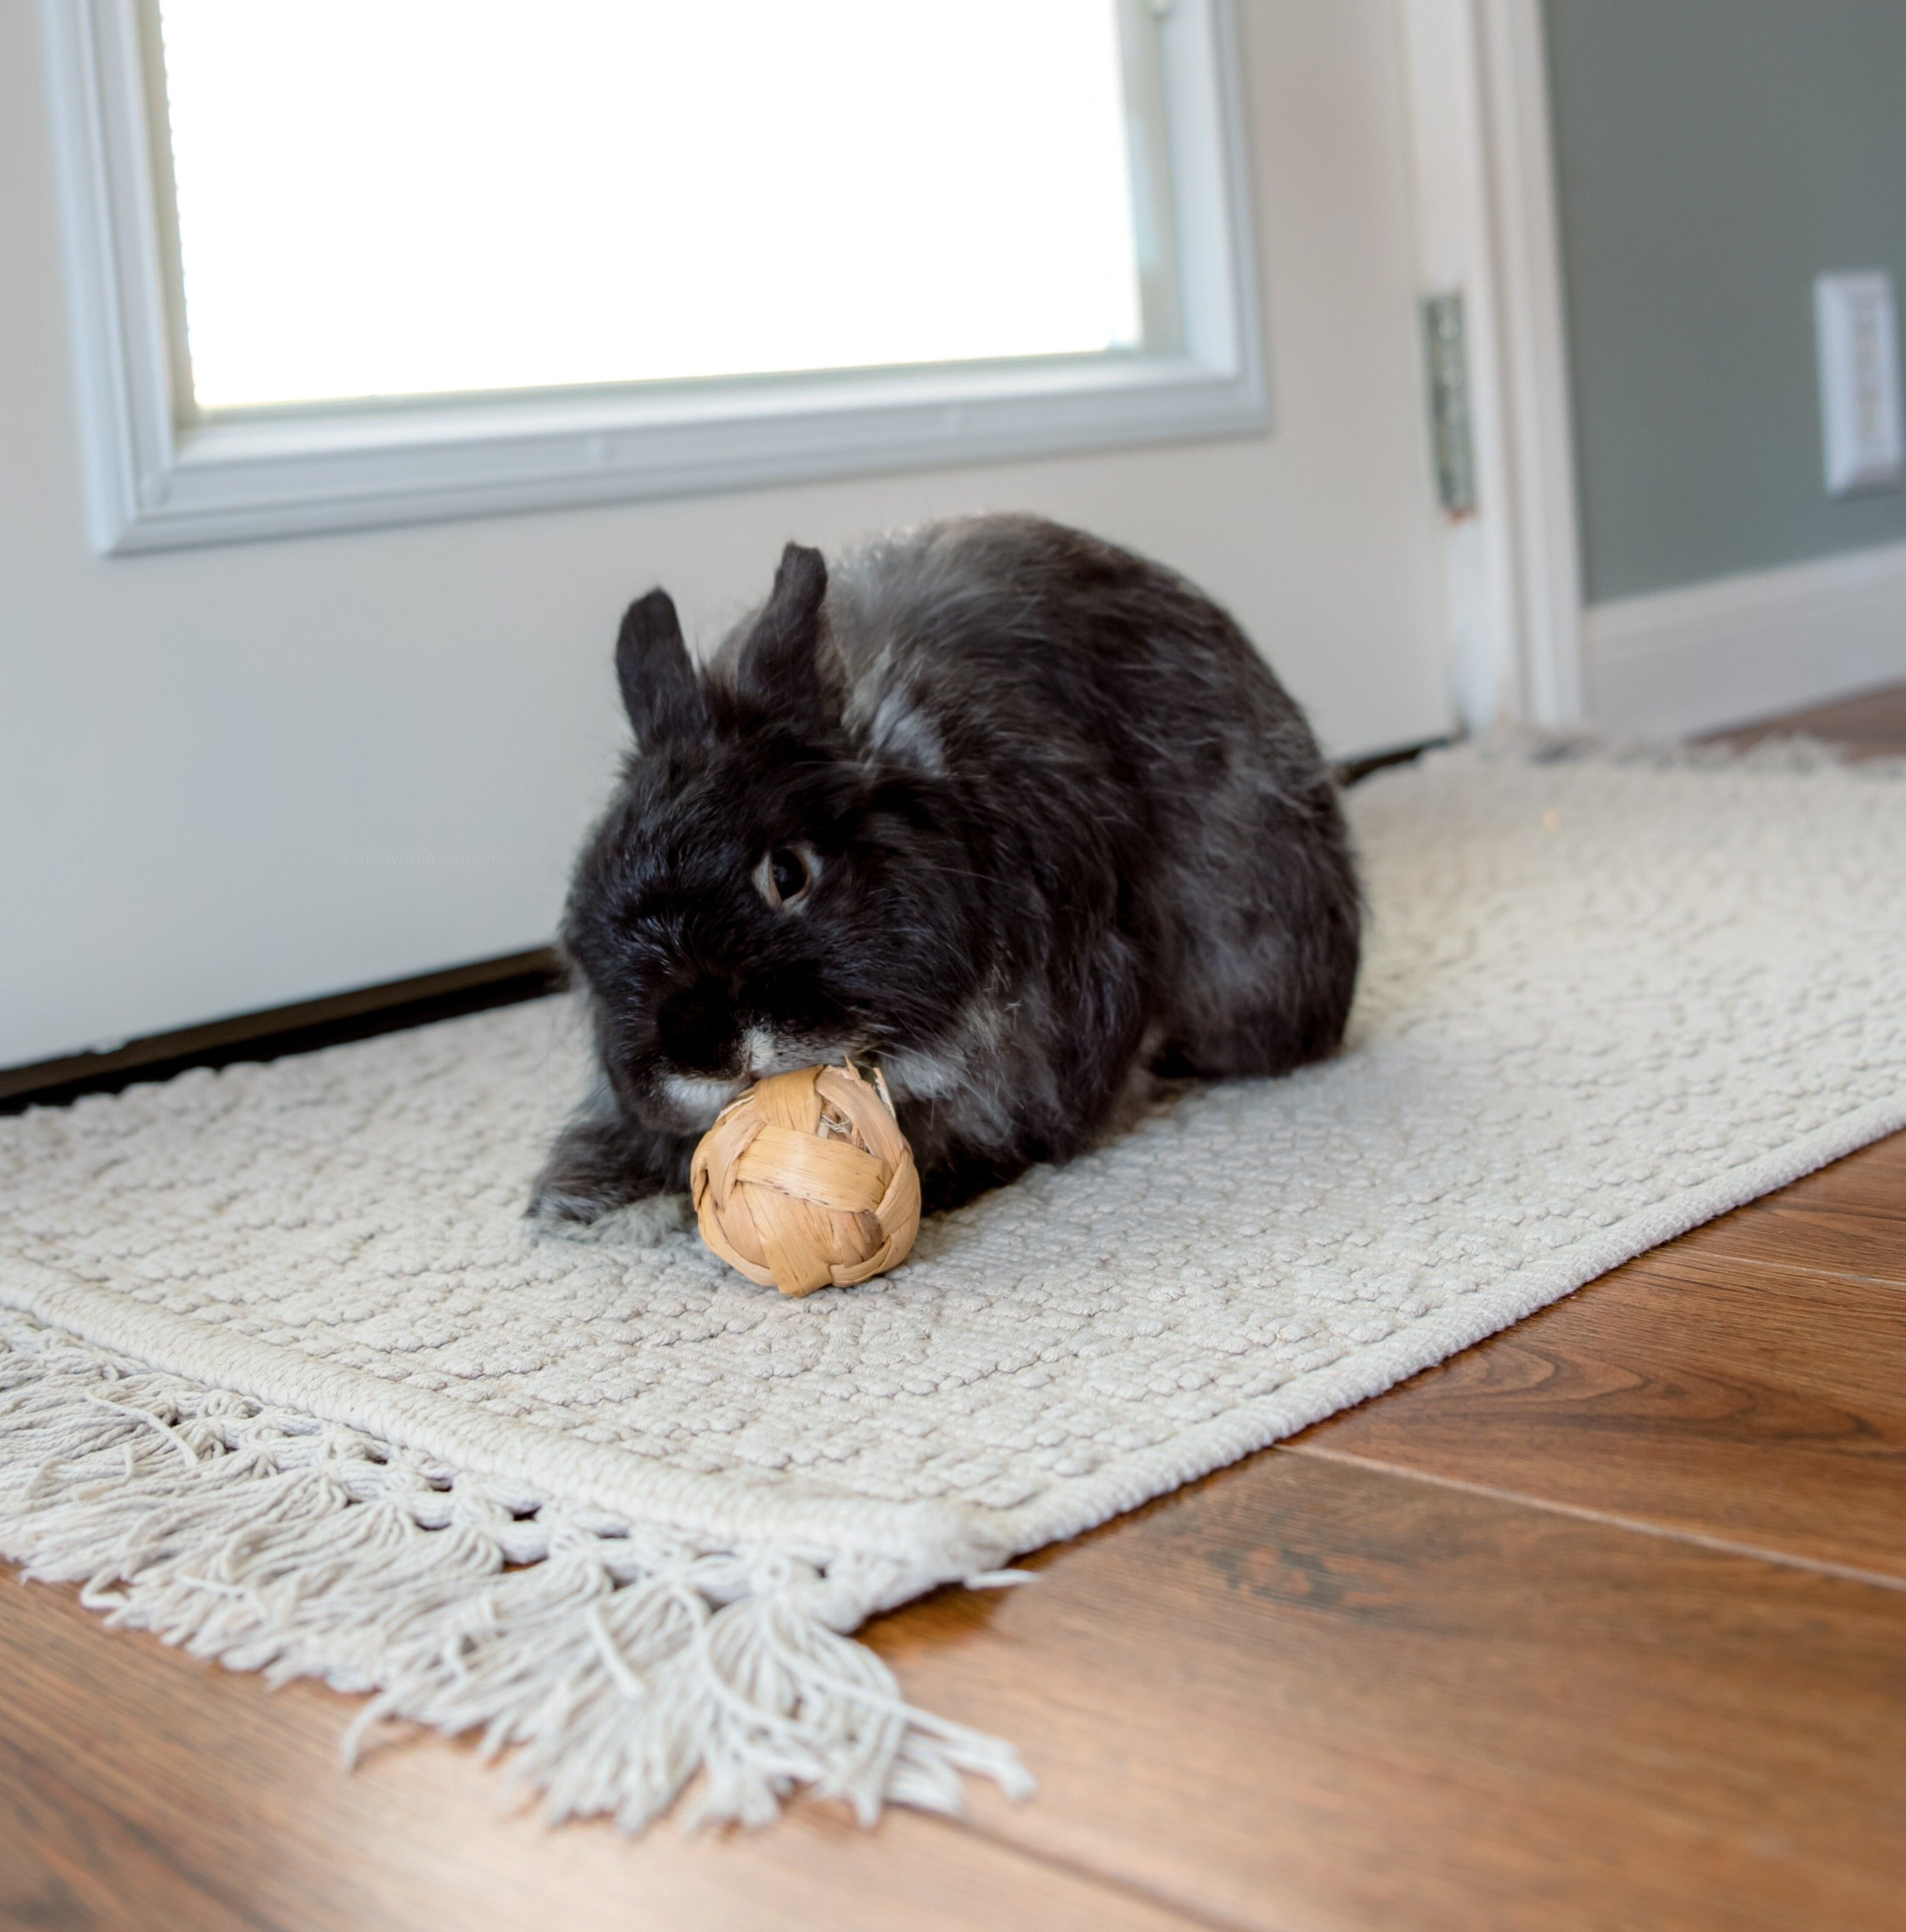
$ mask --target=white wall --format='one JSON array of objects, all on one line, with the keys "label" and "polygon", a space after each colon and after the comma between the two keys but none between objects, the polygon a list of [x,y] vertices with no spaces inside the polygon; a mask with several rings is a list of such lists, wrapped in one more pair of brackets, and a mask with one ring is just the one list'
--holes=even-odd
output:
[{"label": "white wall", "polygon": [[[6,0],[0,28],[0,1066],[541,944],[556,919],[568,855],[610,775],[621,734],[608,654],[625,601],[659,580],[704,640],[762,590],[788,537],[834,546],[857,533],[973,507],[1035,508],[1130,543],[1180,568],[1230,605],[1269,655],[1340,756],[1419,740],[1447,728],[1434,522],[1421,423],[1402,93],[1391,0],[1242,0],[1275,430],[1264,439],[109,560],[91,554],[83,535],[61,260],[36,16],[24,0]],[[845,244],[850,211],[829,224]]]}]

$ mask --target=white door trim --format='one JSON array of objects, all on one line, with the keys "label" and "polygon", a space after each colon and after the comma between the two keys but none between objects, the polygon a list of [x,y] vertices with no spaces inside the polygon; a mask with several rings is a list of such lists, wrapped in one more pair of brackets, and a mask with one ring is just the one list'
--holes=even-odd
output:
[{"label": "white door trim", "polygon": [[1409,62],[1424,292],[1461,292],[1465,302],[1477,508],[1449,522],[1444,550],[1456,708],[1471,731],[1506,721],[1651,737],[1712,731],[1837,700],[1906,677],[1906,544],[1860,550],[1584,606],[1547,56],[1541,0],[1399,0]]},{"label": "white door trim", "polygon": [[1451,520],[1446,548],[1452,656],[1458,710],[1471,730],[1512,719],[1557,729],[1578,725],[1584,716],[1581,578],[1561,266],[1541,0],[1401,0],[1410,68],[1425,292],[1461,293],[1466,315],[1478,506],[1472,514]]}]

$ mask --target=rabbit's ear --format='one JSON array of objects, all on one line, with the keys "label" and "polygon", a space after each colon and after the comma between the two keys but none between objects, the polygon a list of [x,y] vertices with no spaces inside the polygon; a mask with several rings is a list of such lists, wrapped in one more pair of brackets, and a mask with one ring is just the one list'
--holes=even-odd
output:
[{"label": "rabbit's ear", "polygon": [[667,592],[657,588],[631,605],[624,619],[616,644],[616,666],[623,702],[639,745],[703,735],[709,725],[709,716],[704,694],[688,654],[676,608]]},{"label": "rabbit's ear", "polygon": [[826,566],[819,550],[790,543],[784,550],[771,594],[738,657],[737,680],[748,696],[779,720],[796,726],[820,721],[826,713],[817,659],[822,607],[828,584]]}]

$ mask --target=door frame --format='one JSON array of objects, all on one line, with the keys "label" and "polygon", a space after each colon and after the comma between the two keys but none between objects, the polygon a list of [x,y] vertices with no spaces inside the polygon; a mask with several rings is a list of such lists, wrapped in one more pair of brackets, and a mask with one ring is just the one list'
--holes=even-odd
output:
[{"label": "door frame", "polygon": [[1559,224],[1542,0],[1399,0],[1416,170],[1419,272],[1424,293],[1463,297],[1476,508],[1448,519],[1444,547],[1449,632],[1457,710],[1472,732],[1506,722],[1566,730],[1585,720],[1583,592]]}]

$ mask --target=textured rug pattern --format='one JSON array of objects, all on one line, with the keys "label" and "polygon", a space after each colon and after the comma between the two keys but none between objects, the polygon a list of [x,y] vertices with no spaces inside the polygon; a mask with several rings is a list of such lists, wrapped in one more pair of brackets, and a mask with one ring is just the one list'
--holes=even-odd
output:
[{"label": "textured rug pattern", "polygon": [[[0,1123],[0,1301],[143,1366],[352,1430],[544,1499],[562,1498],[717,1544],[784,1544],[824,1569],[855,1548],[894,1555],[898,1567],[830,1623],[1072,1532],[1395,1382],[1704,1219],[1906,1122],[1906,791],[1896,771],[1848,769],[1791,752],[1727,764],[1461,753],[1371,778],[1350,796],[1372,913],[1368,963],[1346,1052],[1296,1077],[1186,1093],[1089,1158],[1029,1178],[924,1228],[913,1260],[888,1280],[790,1302],[724,1269],[670,1203],[634,1210],[580,1237],[536,1230],[520,1216],[531,1174],[585,1075],[577,1025],[566,1001],[543,1002],[262,1067],[233,1067]],[[370,1654],[349,1674],[380,1681]]]}]

